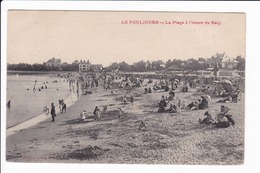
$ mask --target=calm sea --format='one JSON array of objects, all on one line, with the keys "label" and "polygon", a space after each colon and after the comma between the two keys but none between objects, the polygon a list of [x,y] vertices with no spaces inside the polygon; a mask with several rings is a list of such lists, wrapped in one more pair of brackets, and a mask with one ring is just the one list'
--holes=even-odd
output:
[{"label": "calm sea", "polygon": [[[64,99],[64,100],[68,97],[70,93],[69,84],[66,79],[60,78],[54,76],[42,75],[7,75],[7,99],[6,103],[11,99],[11,107],[7,108],[7,112],[6,116],[7,124],[6,123],[7,128],[11,127],[34,117],[42,113],[44,106],[50,106],[53,101],[56,107],[56,111],[58,111],[58,99]],[[36,85],[36,91],[33,91],[35,80],[37,80]],[[44,87],[41,91],[37,90],[43,86]],[[45,84],[48,87],[45,89]],[[56,80],[58,82],[52,82]]]}]

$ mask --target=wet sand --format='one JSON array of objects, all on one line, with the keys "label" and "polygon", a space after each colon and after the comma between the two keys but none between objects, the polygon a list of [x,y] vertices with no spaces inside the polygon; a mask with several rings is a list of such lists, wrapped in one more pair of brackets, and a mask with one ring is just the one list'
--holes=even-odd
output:
[{"label": "wet sand", "polygon": [[[157,113],[158,106],[157,105],[162,95],[168,95],[168,92],[164,92],[156,91],[151,94],[143,94],[144,87],[134,89],[130,89],[125,91],[121,89],[114,89],[115,94],[111,94],[111,90],[104,90],[100,88],[93,90],[93,94],[87,95],[82,95],[76,103],[67,109],[67,113],[57,114],[55,122],[51,122],[51,117],[36,125],[19,131],[16,133],[8,136],[6,140],[6,155],[7,161],[16,162],[77,163],[106,163],[149,164],[176,164],[231,165],[242,164],[244,159],[244,94],[238,103],[225,103],[230,109],[229,113],[233,115],[236,122],[235,126],[224,129],[218,129],[211,125],[202,125],[198,123],[198,119],[204,117],[204,112],[210,109],[213,114],[220,110],[220,106],[224,103],[215,103],[220,98],[213,98],[208,109],[192,111],[188,110],[183,110],[181,114]],[[77,118],[82,110],[86,110],[91,115],[96,106],[108,105],[108,113],[102,116],[101,121],[95,121],[92,119],[88,119],[83,122],[79,122]],[[194,94],[194,89],[184,94],[177,89],[176,96],[187,103],[197,100],[200,94]],[[122,97],[125,93],[129,97],[132,93],[134,97],[134,104],[123,104]],[[142,131],[138,130],[141,120],[146,124],[146,130]],[[117,107],[123,108],[123,115],[118,118]]]},{"label": "wet sand", "polygon": [[[48,119],[49,119],[50,115],[51,114],[47,115],[43,113],[39,115],[19,124],[9,128],[6,131],[6,135],[7,137],[25,129],[29,128],[38,124]],[[66,106],[69,107],[74,104],[77,100],[79,96],[78,95],[78,94],[71,92],[67,98],[65,100]],[[58,110],[58,106],[56,109]]]}]

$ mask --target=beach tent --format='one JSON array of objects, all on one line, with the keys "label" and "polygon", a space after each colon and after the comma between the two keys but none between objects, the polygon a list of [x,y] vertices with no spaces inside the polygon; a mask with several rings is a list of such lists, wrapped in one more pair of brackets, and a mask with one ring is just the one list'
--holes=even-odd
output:
[{"label": "beach tent", "polygon": [[233,85],[231,81],[226,79],[219,81],[215,81],[213,82],[219,86],[223,87],[227,92],[231,92],[233,89]]}]

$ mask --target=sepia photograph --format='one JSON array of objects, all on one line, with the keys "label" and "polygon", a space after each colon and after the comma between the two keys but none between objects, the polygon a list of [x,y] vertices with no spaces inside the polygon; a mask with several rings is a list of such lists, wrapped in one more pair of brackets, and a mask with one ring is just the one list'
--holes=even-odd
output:
[{"label": "sepia photograph", "polygon": [[7,162],[36,163],[87,163],[110,164],[157,164],[180,165],[240,165],[244,163],[245,141],[245,107],[246,13],[221,12],[217,13],[149,11],[100,11],[84,10],[80,11],[66,10],[8,10],[7,15],[7,53],[6,64],[7,68],[6,83],[6,151],[5,156]]}]

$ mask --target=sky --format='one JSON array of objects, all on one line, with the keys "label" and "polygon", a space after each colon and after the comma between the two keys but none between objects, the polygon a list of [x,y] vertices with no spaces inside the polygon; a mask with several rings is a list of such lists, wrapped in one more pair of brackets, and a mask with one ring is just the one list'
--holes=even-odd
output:
[{"label": "sky", "polygon": [[209,58],[217,52],[221,53],[225,52],[229,57],[233,58],[239,55],[245,58],[246,38],[246,16],[242,13],[184,13],[162,12],[119,12],[85,11],[40,11],[12,10],[8,11],[7,36],[7,63],[42,63],[53,57],[60,58],[62,62],[66,62],[70,63],[76,60],[88,60],[93,64],[100,64],[107,66],[114,62],[120,62],[124,61],[130,64],[142,60],[147,61],[175,59],[179,59],[186,60],[190,58]]}]

